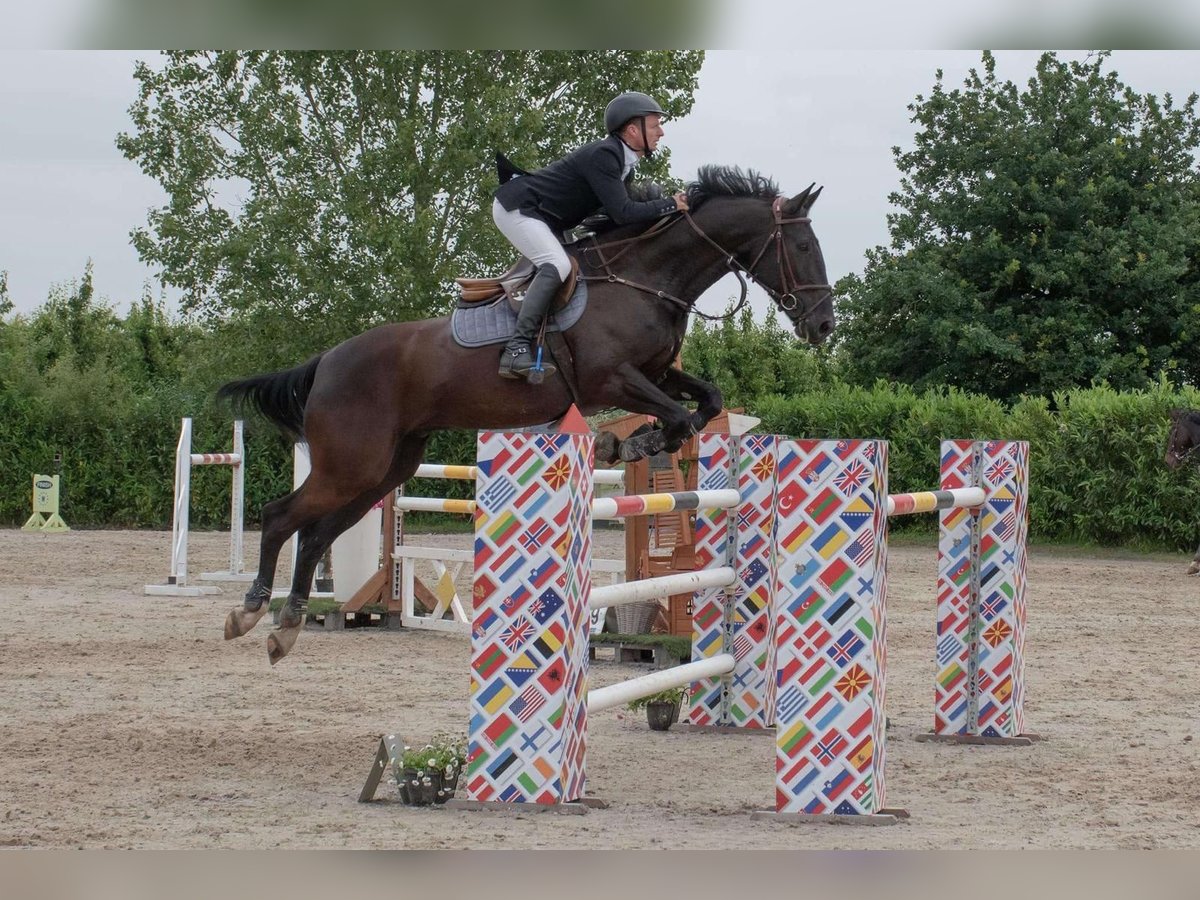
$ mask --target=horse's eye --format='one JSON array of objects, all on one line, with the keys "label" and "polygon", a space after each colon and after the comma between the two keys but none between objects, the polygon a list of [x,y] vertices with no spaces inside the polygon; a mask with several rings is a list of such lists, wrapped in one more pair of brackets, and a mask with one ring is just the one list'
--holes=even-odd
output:
[{"label": "horse's eye", "polygon": [[809,249],[809,242],[801,242],[797,244],[799,251],[803,252],[807,252]]}]

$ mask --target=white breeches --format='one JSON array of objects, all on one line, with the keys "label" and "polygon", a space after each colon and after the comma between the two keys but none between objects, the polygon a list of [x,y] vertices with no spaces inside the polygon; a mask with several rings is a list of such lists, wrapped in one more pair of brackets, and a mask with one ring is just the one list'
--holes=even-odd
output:
[{"label": "white breeches", "polygon": [[563,247],[548,225],[541,220],[523,215],[520,211],[508,211],[495,199],[492,208],[493,220],[500,231],[520,253],[532,261],[535,266],[553,265],[564,282],[571,272],[570,260]]}]

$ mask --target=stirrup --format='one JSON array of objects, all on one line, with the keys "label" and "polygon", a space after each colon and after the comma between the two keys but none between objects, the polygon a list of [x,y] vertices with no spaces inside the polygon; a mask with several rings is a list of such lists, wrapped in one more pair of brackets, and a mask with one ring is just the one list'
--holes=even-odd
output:
[{"label": "stirrup", "polygon": [[514,348],[505,347],[500,359],[499,376],[510,379],[525,379],[532,384],[540,384],[546,376],[555,374],[557,370],[553,363],[543,362],[543,348],[540,344],[535,355],[529,345]]}]

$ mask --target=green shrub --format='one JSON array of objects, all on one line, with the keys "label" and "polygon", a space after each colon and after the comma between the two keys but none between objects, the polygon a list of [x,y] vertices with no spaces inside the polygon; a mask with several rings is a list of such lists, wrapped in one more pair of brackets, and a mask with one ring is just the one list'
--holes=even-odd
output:
[{"label": "green shrub", "polygon": [[[1163,463],[1171,407],[1200,408],[1200,391],[1175,389],[1164,382],[1147,391],[1117,391],[1104,387],[1060,393],[1051,399],[1023,398],[1008,409],[992,399],[951,389],[932,390],[919,394],[906,387],[879,383],[869,389],[843,385],[796,397],[769,396],[750,410],[764,420],[759,430],[807,438],[871,437],[889,440],[889,490],[894,493],[936,488],[939,477],[939,448],[942,438],[1024,440],[1030,442],[1030,529],[1034,539],[1177,550],[1193,548],[1197,535],[1196,499],[1200,497],[1200,472],[1192,465],[1172,473]],[[896,529],[934,530],[934,517],[908,517],[896,520]]]}]

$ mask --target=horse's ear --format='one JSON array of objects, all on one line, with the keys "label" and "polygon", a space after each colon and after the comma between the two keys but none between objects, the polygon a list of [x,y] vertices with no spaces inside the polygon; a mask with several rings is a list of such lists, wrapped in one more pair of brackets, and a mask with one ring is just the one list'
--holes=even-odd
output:
[{"label": "horse's ear", "polygon": [[786,201],[783,206],[783,212],[789,216],[804,215],[812,206],[823,189],[823,185],[814,192],[815,181],[803,191]]}]

